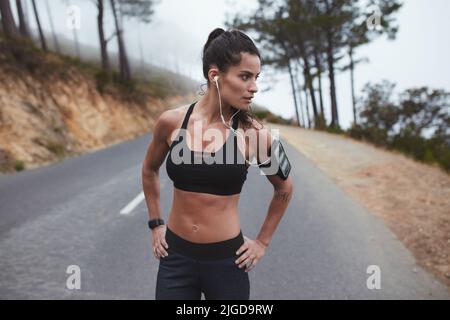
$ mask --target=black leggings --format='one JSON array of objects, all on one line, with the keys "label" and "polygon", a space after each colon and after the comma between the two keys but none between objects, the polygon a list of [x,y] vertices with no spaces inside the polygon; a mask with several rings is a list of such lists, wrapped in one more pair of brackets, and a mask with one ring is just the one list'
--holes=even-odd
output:
[{"label": "black leggings", "polygon": [[235,262],[239,257],[236,252],[244,242],[242,232],[234,238],[223,241],[211,243],[193,243],[180,237],[167,228],[165,237],[169,247],[167,257],[160,257],[156,288],[155,300],[200,300],[202,291],[206,300],[249,300],[250,290],[249,276],[245,271],[245,267],[239,268]]}]

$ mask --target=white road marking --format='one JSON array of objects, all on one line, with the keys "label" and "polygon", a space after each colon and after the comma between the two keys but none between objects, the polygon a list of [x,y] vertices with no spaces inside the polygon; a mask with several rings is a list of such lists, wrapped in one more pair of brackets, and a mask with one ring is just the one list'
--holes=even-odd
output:
[{"label": "white road marking", "polygon": [[128,214],[132,211],[133,211],[136,206],[139,205],[140,202],[145,199],[145,196],[143,192],[140,192],[134,199],[123,208],[121,209],[120,214],[124,214],[124,215]]}]

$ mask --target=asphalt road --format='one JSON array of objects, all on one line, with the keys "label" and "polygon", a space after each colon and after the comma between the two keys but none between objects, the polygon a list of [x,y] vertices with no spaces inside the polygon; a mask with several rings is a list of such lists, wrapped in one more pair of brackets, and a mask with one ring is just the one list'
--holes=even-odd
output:
[{"label": "asphalt road", "polygon": [[[0,299],[153,299],[159,261],[151,255],[151,235],[147,225],[147,209],[143,200],[127,214],[120,214],[121,210],[142,192],[140,173],[142,161],[152,135],[148,134],[137,139],[116,145],[106,149],[65,160],[53,165],[11,175],[0,175]],[[340,189],[318,168],[286,143],[286,150],[293,165],[292,173],[295,193],[264,257],[250,273],[251,299],[450,299],[449,290],[431,275],[416,265],[413,257],[382,222],[359,205]],[[246,236],[254,238],[263,222],[273,192],[269,181],[255,168],[251,168],[242,192],[239,206],[242,229]],[[161,204],[163,215],[166,220],[171,204],[173,188],[163,165],[161,169]],[[78,265],[80,273],[80,289],[67,288],[67,282],[73,275],[66,270],[71,265]],[[379,275],[379,288],[368,289],[367,279]],[[368,266],[377,266],[378,274],[368,273]]]}]

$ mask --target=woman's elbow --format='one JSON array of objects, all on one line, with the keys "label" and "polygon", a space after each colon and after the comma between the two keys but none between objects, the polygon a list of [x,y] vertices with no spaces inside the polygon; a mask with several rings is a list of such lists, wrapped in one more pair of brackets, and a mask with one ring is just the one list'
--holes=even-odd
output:
[{"label": "woman's elbow", "polygon": [[142,165],[141,172],[143,177],[144,176],[151,176],[159,173],[159,168],[151,165],[151,164],[146,161],[144,161]]},{"label": "woman's elbow", "polygon": [[291,177],[289,176],[284,180],[277,176],[272,177],[268,179],[271,180],[272,183],[275,191],[282,191],[288,193],[292,193],[293,191],[293,183]]},{"label": "woman's elbow", "polygon": [[292,194],[293,190],[293,185],[291,177],[289,176],[287,179],[282,182],[282,184],[281,188],[287,192],[291,194]]}]

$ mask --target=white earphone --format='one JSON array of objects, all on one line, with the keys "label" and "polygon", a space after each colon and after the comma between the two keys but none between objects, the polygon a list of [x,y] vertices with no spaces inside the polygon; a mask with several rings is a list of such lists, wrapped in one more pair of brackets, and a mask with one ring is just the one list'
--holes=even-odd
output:
[{"label": "white earphone", "polygon": [[[233,127],[226,123],[222,113],[221,100],[219,86],[218,82],[219,76],[214,76],[213,80],[215,81],[219,97],[219,104],[221,116],[222,121],[226,127],[227,127],[236,135],[240,136],[244,144],[244,146],[246,145],[245,140],[241,133],[234,129]],[[244,159],[250,166],[254,166],[259,167],[259,166],[264,164],[271,160],[270,158],[263,162],[259,164],[254,164],[248,161],[244,155]],[[231,122],[233,118],[240,110],[237,110],[232,116],[229,121],[230,122]]]}]

